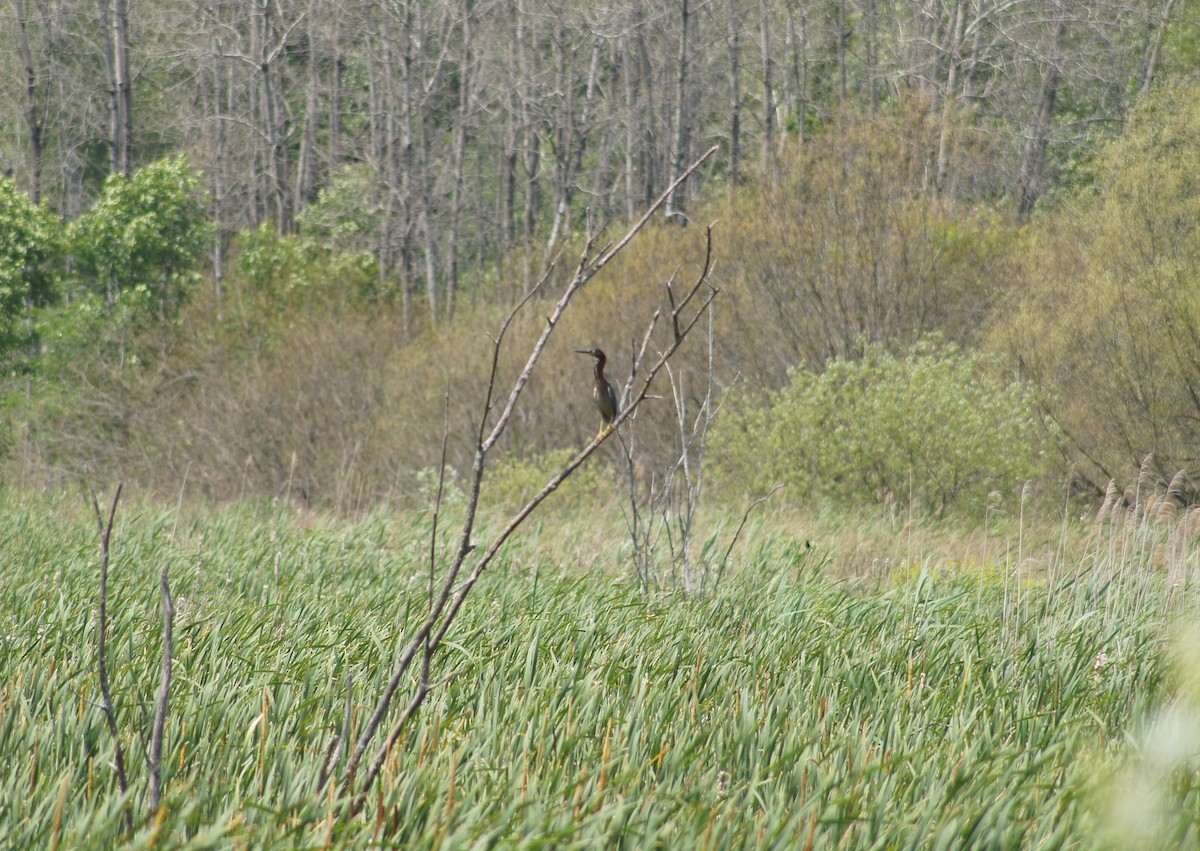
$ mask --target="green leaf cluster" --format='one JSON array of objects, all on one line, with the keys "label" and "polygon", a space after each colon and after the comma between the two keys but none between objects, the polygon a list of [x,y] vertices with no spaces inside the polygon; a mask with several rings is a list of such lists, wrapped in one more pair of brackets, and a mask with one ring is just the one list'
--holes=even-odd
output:
[{"label": "green leaf cluster", "polygon": [[273,223],[268,222],[253,230],[241,234],[237,241],[236,272],[252,295],[264,299],[276,309],[282,298],[292,303],[342,305],[359,300],[371,301],[392,295],[391,291],[381,287],[378,261],[370,251],[354,249],[341,244],[328,233],[279,236]]},{"label": "green leaf cluster", "polygon": [[1005,382],[994,375],[991,362],[980,353],[965,354],[956,346],[927,337],[896,357],[880,345],[865,345],[862,359],[835,358],[823,371],[795,369],[787,386],[763,400],[749,400],[726,414],[714,434],[714,455],[724,487],[762,491],[782,483],[794,501],[826,501],[860,507],[891,499],[920,511],[982,512],[990,492],[1012,493],[1043,471],[1041,444],[1046,431],[1038,418],[1034,396],[1024,384]]},{"label": "green leaf cluster", "polygon": [[189,165],[185,157],[180,156],[153,162],[128,178],[118,174],[110,175],[96,204],[68,228],[68,237],[78,278],[88,291],[104,296],[106,303],[113,304],[121,293],[136,291],[157,304],[164,317],[176,313],[188,288],[195,281],[197,264],[213,234],[213,226],[207,217],[200,173]]},{"label": "green leaf cluster", "polygon": [[62,246],[58,221],[44,205],[37,205],[9,179],[0,177],[0,352],[8,351],[28,340],[29,333],[22,330],[20,320],[28,308],[47,303],[54,296],[58,280]]},{"label": "green leaf cluster", "polygon": [[394,297],[391,284],[381,272],[376,247],[385,211],[378,199],[380,188],[378,179],[367,166],[345,166],[334,173],[315,201],[298,214],[299,233],[281,236],[271,221],[239,236],[236,270],[252,293],[276,303],[282,298],[294,302],[342,305],[358,300],[373,301]]}]

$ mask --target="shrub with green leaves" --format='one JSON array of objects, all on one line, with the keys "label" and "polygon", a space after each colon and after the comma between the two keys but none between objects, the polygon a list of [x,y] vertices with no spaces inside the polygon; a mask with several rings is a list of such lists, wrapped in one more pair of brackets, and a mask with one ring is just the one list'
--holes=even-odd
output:
[{"label": "shrub with green leaves", "polygon": [[823,372],[794,370],[789,386],[770,396],[765,405],[750,400],[739,409],[728,411],[714,435],[714,459],[727,488],[763,490],[782,483],[796,501],[826,500],[857,507],[890,498],[919,510],[941,513],[950,508],[963,513],[982,512],[990,492],[1012,493],[1043,471],[1041,441],[1046,429],[1038,420],[1034,397],[1026,386],[997,379],[984,355],[963,353],[956,346],[925,339],[898,357],[877,346],[867,346],[861,360],[833,359]]},{"label": "shrub with green leaves", "polygon": [[242,232],[237,239],[238,252],[236,269],[240,277],[255,292],[273,296],[301,275],[305,266],[302,248],[295,237],[279,236],[273,222],[267,221],[254,230]]},{"label": "shrub with green leaves", "polygon": [[381,286],[378,263],[369,251],[342,251],[325,235],[278,235],[273,223],[267,222],[252,231],[245,232],[238,237],[237,273],[253,294],[268,300],[273,312],[282,298],[294,303],[320,303],[344,305],[360,300],[373,301],[388,294]]},{"label": "shrub with green leaves", "polygon": [[57,277],[57,260],[62,252],[58,220],[43,206],[34,204],[27,194],[20,191],[12,180],[0,176],[0,352],[9,352],[26,338],[20,328],[20,320],[28,308],[46,303],[53,295]]},{"label": "shrub with green leaves", "polygon": [[183,156],[158,161],[139,170],[130,179],[116,173],[107,179],[100,198],[90,210],[73,223],[69,231],[69,246],[79,278],[89,291],[103,296],[110,305],[127,292],[158,308],[163,315],[173,314],[197,276],[196,266],[212,234],[213,225],[207,217],[199,172],[191,167]]}]

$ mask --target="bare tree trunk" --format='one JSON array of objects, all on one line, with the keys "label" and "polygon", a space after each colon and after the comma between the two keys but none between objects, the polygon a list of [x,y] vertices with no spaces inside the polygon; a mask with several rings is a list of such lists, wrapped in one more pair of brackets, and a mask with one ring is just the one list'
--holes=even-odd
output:
[{"label": "bare tree trunk", "polygon": [[[595,96],[597,107],[604,110],[603,120],[599,121],[600,145],[592,180],[596,185],[595,191],[599,198],[600,213],[604,220],[610,220],[615,212],[620,176],[620,166],[615,163],[619,143],[617,138],[620,131],[620,114],[619,97],[601,90]],[[597,47],[607,53],[605,64],[611,68],[619,67],[620,56],[615,40],[597,40]],[[579,167],[581,172],[587,173],[587,168],[581,163]],[[597,76],[597,88],[601,87]]]},{"label": "bare tree trunk", "polygon": [[740,180],[741,156],[741,129],[740,48],[741,24],[738,6],[740,0],[728,0],[727,15],[728,24],[730,105],[729,122],[729,177],[731,182],[736,183]]},{"label": "bare tree trunk", "polygon": [[879,67],[878,52],[879,48],[877,0],[865,0],[866,34],[866,81],[868,89],[868,103],[871,116],[877,114],[879,105]]},{"label": "bare tree trunk", "polygon": [[[378,137],[374,143],[377,153],[374,161],[377,169],[382,170],[385,184],[383,210],[376,239],[376,252],[381,285],[394,264],[393,249],[397,212],[397,193],[401,192],[405,180],[403,158],[404,137],[397,140],[397,120],[408,114],[406,104],[397,102],[394,89],[396,79],[389,19],[385,14],[381,21],[381,33],[377,43],[380,59],[377,63],[382,75],[372,75],[374,98],[380,113],[374,124]],[[408,284],[405,280],[402,297],[402,324],[406,332],[410,329],[411,301]]]},{"label": "bare tree trunk", "polygon": [[[256,130],[252,136],[251,171],[249,179],[252,185],[253,224],[258,225],[270,219],[268,198],[270,194],[267,175],[269,154],[265,140],[265,126],[262,88],[256,77],[254,83],[248,87],[248,109],[250,125]],[[265,43],[266,35],[263,31],[261,14],[250,14],[250,56],[242,57],[254,67],[259,64],[254,59],[266,53]],[[231,105],[235,102],[231,96]]]},{"label": "bare tree trunk", "polygon": [[623,35],[621,39],[623,88],[625,100],[625,164],[624,169],[625,201],[625,219],[632,222],[637,208],[638,190],[636,178],[639,116],[636,79],[638,63],[631,45],[630,35]]},{"label": "bare tree trunk", "polygon": [[570,168],[571,158],[570,147],[574,139],[575,103],[575,74],[573,45],[567,45],[567,36],[562,18],[563,12],[561,8],[555,22],[553,40],[556,70],[555,87],[555,99],[558,104],[550,134],[554,155],[552,182],[553,194],[553,206],[551,226],[546,242],[545,253],[547,257],[551,255],[558,241],[568,210],[571,177]]},{"label": "bare tree trunk", "polygon": [[809,105],[808,94],[808,68],[807,51],[808,39],[807,6],[802,4],[800,8],[800,30],[797,35],[794,13],[789,5],[786,18],[788,47],[787,56],[789,61],[790,89],[793,93],[788,103],[788,111],[796,116],[798,145],[802,148],[805,143]]},{"label": "bare tree trunk", "polygon": [[1147,44],[1144,57],[1142,74],[1137,99],[1139,103],[1143,100],[1148,93],[1155,79],[1162,49],[1171,22],[1174,9],[1178,0],[1164,0],[1163,7]]},{"label": "bare tree trunk", "polygon": [[41,99],[38,91],[37,74],[29,39],[28,28],[29,22],[25,0],[13,0],[12,6],[17,25],[18,45],[25,76],[25,117],[29,138],[30,160],[30,174],[29,179],[30,197],[35,205],[41,201],[41,183],[44,146]]},{"label": "bare tree trunk", "polygon": [[523,154],[521,161],[525,178],[524,207],[522,219],[523,265],[523,289],[527,294],[535,282],[529,258],[529,250],[535,242],[542,205],[542,144],[538,120],[533,108],[535,99],[539,93],[535,85],[541,74],[540,53],[536,46],[536,34],[531,31],[533,18],[527,11],[523,0],[516,0],[516,14],[518,25],[516,37],[518,57],[517,63],[519,79],[517,85],[519,108],[518,122]]},{"label": "bare tree trunk", "polygon": [[848,97],[848,52],[847,48],[848,36],[848,23],[847,0],[839,0],[837,10],[837,28],[836,45],[838,68],[838,93],[839,105],[844,105]]},{"label": "bare tree trunk", "polygon": [[639,32],[637,44],[640,68],[639,78],[644,94],[642,117],[640,130],[641,188],[643,206],[649,204],[654,198],[660,171],[660,165],[656,150],[660,147],[655,129],[657,122],[655,92],[654,64],[651,59],[647,41],[643,33]]},{"label": "bare tree trunk", "polygon": [[299,210],[316,200],[317,194],[317,128],[320,118],[319,95],[320,79],[318,71],[319,65],[317,53],[317,16],[314,9],[315,1],[310,0],[308,12],[307,55],[307,73],[305,101],[295,192],[294,209]]},{"label": "bare tree trunk", "polygon": [[451,156],[452,185],[446,251],[446,287],[443,319],[448,323],[453,316],[459,281],[459,233],[463,200],[464,169],[466,153],[467,125],[471,114],[473,80],[472,31],[473,0],[462,0],[462,55],[458,76],[459,96],[457,118],[453,133],[453,144]]},{"label": "bare tree trunk", "polygon": [[346,65],[342,42],[342,15],[335,15],[333,23],[334,28],[333,41],[333,62],[328,122],[329,128],[328,157],[329,167],[335,170],[342,162],[343,108],[343,81]]},{"label": "bare tree trunk", "polygon": [[[400,266],[403,278],[403,319],[406,329],[411,328],[413,295],[416,291],[414,265],[415,250],[413,246],[414,208],[415,135],[413,117],[416,108],[414,79],[415,67],[413,36],[413,11],[410,5],[405,8],[402,25],[400,61],[401,65],[401,102],[398,109],[400,122],[400,145],[393,158],[399,177],[400,196],[398,200],[401,215]],[[394,205],[395,183],[389,189],[389,205]]]},{"label": "bare tree trunk", "polygon": [[922,97],[928,97],[930,93],[930,56],[932,52],[931,45],[936,43],[935,33],[937,16],[934,2],[930,0],[921,0],[912,4],[913,32],[907,40],[908,56],[905,69],[908,82]]},{"label": "bare tree trunk", "polygon": [[[676,100],[674,118],[674,139],[671,174],[672,179],[676,179],[682,174],[688,160],[689,133],[688,94],[688,74],[690,57],[689,48],[689,33],[690,23],[689,0],[680,0],[680,36],[676,72]],[[682,224],[686,224],[687,218],[680,195],[683,191],[682,187],[668,197],[664,211],[667,220],[676,219]]]},{"label": "bare tree trunk", "polygon": [[218,226],[212,250],[213,266],[213,281],[215,294],[219,300],[223,294],[227,233],[226,229],[227,217],[225,209],[226,195],[226,136],[225,119],[226,105],[223,99],[222,66],[222,47],[220,39],[214,37],[210,46],[206,101],[208,117],[204,125],[207,129],[207,140],[210,147],[212,166],[210,170],[212,215]]},{"label": "bare tree trunk", "polygon": [[418,219],[423,245],[426,292],[430,321],[436,323],[438,315],[437,256],[437,246],[430,220],[431,199],[427,178],[422,177],[422,207]]},{"label": "bare tree trunk", "polygon": [[951,141],[950,136],[950,128],[953,118],[954,106],[958,102],[959,86],[959,75],[962,62],[962,45],[965,37],[966,15],[966,0],[955,0],[953,21],[948,30],[946,41],[943,45],[943,54],[947,67],[945,88],[942,94],[942,114],[937,154],[934,184],[935,190],[940,192],[944,189],[949,162]]},{"label": "bare tree trunk", "polygon": [[762,110],[761,166],[765,173],[773,178],[775,171],[774,157],[776,128],[775,119],[775,100],[773,74],[773,62],[771,54],[770,0],[760,0],[760,32],[763,87]]},{"label": "bare tree trunk", "polygon": [[132,78],[129,53],[128,9],[127,0],[114,0],[116,86],[121,126],[119,165],[119,171],[127,177],[131,176],[133,171],[133,161]]},{"label": "bare tree trunk", "polygon": [[[260,131],[265,139],[267,148],[265,156],[268,173],[268,193],[277,231],[281,235],[292,234],[293,226],[287,142],[289,132],[286,115],[278,88],[276,65],[287,43],[290,29],[276,33],[276,27],[271,14],[271,0],[254,0],[258,25],[258,52],[254,59],[258,73],[258,86],[262,106]],[[276,39],[274,45],[269,47],[269,42]]]},{"label": "bare tree trunk", "polygon": [[[506,96],[507,106],[505,110],[505,148],[502,165],[504,206],[502,216],[505,243],[509,247],[516,245],[518,229],[517,224],[517,168],[522,137],[520,122],[520,102],[519,81],[516,72]],[[520,39],[520,24],[515,2],[506,5],[508,31],[515,36],[506,41],[506,63],[513,69],[519,68],[521,46]]]},{"label": "bare tree trunk", "polygon": [[107,88],[110,157],[110,173],[121,173],[121,158],[124,147],[121,135],[124,125],[120,113],[120,91],[119,72],[117,68],[117,50],[115,42],[115,26],[112,20],[112,11],[107,0],[97,0],[98,18],[102,43],[102,56]]},{"label": "bare tree trunk", "polygon": [[1035,118],[1024,145],[1018,176],[1017,196],[1018,204],[1016,213],[1018,221],[1026,221],[1042,191],[1041,184],[1053,115],[1061,79],[1060,60],[1060,47],[1068,30],[1066,18],[1061,18],[1056,24],[1048,61],[1044,69]]}]

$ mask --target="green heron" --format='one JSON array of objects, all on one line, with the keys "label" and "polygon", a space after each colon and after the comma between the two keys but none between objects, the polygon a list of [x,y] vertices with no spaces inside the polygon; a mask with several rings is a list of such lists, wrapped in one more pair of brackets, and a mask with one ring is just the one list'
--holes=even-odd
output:
[{"label": "green heron", "polygon": [[605,353],[597,348],[574,350],[578,353],[588,355],[595,359],[594,381],[593,396],[596,406],[602,418],[602,426],[596,438],[599,438],[612,428],[618,412],[618,402],[615,390],[605,377],[604,370],[607,360]]}]

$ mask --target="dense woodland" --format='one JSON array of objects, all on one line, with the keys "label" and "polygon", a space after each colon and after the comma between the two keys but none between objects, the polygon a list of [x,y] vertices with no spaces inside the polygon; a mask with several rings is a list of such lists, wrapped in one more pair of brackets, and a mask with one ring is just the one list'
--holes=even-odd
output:
[{"label": "dense woodland", "polygon": [[[556,259],[568,267],[584,233],[634,219],[695,158],[715,144],[719,150],[580,306],[561,346],[563,368],[530,386],[530,412],[504,448],[516,459],[546,458],[595,427],[569,349],[598,342],[617,352],[615,370],[627,369],[631,330],[662,296],[663,281],[701,262],[704,225],[717,219],[713,348],[685,354],[697,377],[710,365],[730,410],[723,488],[744,491],[736,447],[761,446],[753,415],[788,383],[881,350],[970,352],[975,373],[1029,390],[1013,411],[1037,459],[981,492],[1051,472],[1091,494],[1134,475],[1143,456],[1161,479],[1195,463],[1187,448],[1200,433],[1200,367],[1188,353],[1200,337],[1194,180],[1200,125],[1192,74],[1200,59],[1200,24],[1185,0],[1110,2],[931,0],[677,0],[662,4],[518,0],[167,2],[12,0],[0,8],[0,169],[5,317],[7,457],[23,478],[102,470],[169,491],[186,487],[220,498],[269,493],[342,508],[414,490],[414,472],[436,463],[447,386],[454,429],[470,424],[486,364],[487,333]],[[903,488],[862,474],[832,494],[871,501]],[[662,410],[653,445],[669,450],[671,412]],[[942,449],[906,445],[910,479],[922,456]]]}]

